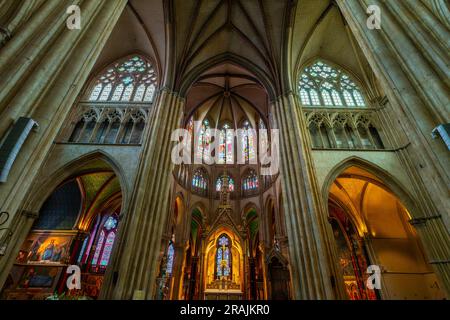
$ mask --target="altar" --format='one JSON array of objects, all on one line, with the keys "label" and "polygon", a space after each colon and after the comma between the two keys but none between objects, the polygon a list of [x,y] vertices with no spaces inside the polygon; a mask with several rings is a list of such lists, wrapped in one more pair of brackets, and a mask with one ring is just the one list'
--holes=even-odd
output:
[{"label": "altar", "polygon": [[230,280],[221,279],[223,280],[217,280],[207,285],[205,292],[205,300],[242,300],[242,292],[240,289],[240,285],[233,282]]}]

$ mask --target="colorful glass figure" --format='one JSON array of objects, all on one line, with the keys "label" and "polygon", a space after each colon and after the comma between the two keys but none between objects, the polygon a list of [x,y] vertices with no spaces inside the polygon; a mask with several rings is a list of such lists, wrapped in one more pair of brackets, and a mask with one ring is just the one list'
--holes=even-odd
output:
[{"label": "colorful glass figure", "polygon": [[256,139],[255,130],[253,130],[249,121],[245,121],[243,124],[242,144],[243,152],[243,160],[246,164],[248,163],[252,163],[255,161],[256,157],[256,149],[255,151],[256,143],[255,144]]},{"label": "colorful glass figure", "polygon": [[[216,181],[216,191],[220,192],[222,188],[222,186],[224,182],[224,177],[219,177]],[[235,188],[235,184],[233,179],[232,178],[228,176],[229,192],[233,192]]]},{"label": "colorful glass figure", "polygon": [[198,146],[197,153],[196,155],[197,159],[208,161],[211,155],[210,154],[209,146],[211,141],[211,136],[209,131],[210,127],[209,121],[206,118],[203,122],[198,135]]},{"label": "colorful glass figure", "polygon": [[170,242],[167,253],[167,260],[166,273],[170,275],[172,274],[173,270],[174,255],[175,251],[174,250],[174,246],[172,242]]},{"label": "colorful glass figure", "polygon": [[223,235],[219,237],[217,242],[216,261],[216,270],[217,278],[219,279],[223,277],[231,277],[231,251],[230,247],[231,245],[231,241],[227,235]]},{"label": "colorful glass figure", "polygon": [[118,222],[117,218],[113,216],[109,216],[102,225],[100,233],[97,241],[93,258],[91,262],[92,266],[96,266],[105,267],[108,265],[111,255],[116,236]]},{"label": "colorful glass figure", "polygon": [[259,181],[256,172],[253,170],[252,170],[248,172],[248,174],[244,177],[243,182],[243,190],[246,191],[250,191],[258,189],[259,185]]},{"label": "colorful glass figure", "polygon": [[219,164],[233,163],[233,145],[234,135],[230,124],[226,123],[222,127],[219,134],[220,134],[219,139]]},{"label": "colorful glass figure", "polygon": [[197,189],[206,190],[207,188],[207,180],[205,176],[205,172],[201,169],[199,169],[195,171],[192,182],[192,187]]}]

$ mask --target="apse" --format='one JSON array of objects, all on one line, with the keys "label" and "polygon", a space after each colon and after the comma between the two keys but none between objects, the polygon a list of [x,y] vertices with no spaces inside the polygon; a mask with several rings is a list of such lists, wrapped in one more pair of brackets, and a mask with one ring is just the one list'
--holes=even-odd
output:
[{"label": "apse", "polygon": [[[193,163],[183,163],[174,167],[173,176],[172,194],[177,196],[173,200],[174,206],[166,230],[170,231],[171,241],[163,241],[160,274],[161,280],[157,296],[163,299],[200,299],[213,300],[266,299],[272,295],[268,290],[270,279],[264,257],[275,245],[275,239],[281,236],[281,228],[277,228],[275,218],[267,219],[268,215],[275,216],[275,207],[268,212],[264,205],[267,198],[277,198],[278,173],[272,176],[262,175],[258,141],[260,129],[270,129],[268,105],[268,95],[265,88],[254,74],[243,67],[227,61],[210,68],[198,76],[187,92],[184,116],[181,125],[191,133],[192,144],[191,157],[197,160]],[[179,212],[178,198],[182,195],[185,208],[194,208],[183,218],[185,222],[173,223]],[[174,268],[172,273],[167,273],[168,261],[173,261]],[[175,252],[167,250],[171,244],[180,247]],[[279,279],[272,279],[277,293]],[[289,287],[289,275],[281,280]],[[209,129],[217,129],[219,134],[212,136]],[[265,232],[266,228],[274,231],[269,235]],[[287,248],[283,247],[284,252],[279,255],[287,255]],[[241,152],[236,147],[239,143],[242,147]],[[234,134],[239,129],[243,134]],[[210,147],[216,142],[217,148]]]},{"label": "apse", "polygon": [[228,228],[222,227],[211,234],[207,243],[205,265],[206,272],[203,280],[205,284],[205,299],[210,300],[216,300],[225,293],[229,300],[239,299],[242,294],[244,283],[244,263],[243,252],[240,239]]}]

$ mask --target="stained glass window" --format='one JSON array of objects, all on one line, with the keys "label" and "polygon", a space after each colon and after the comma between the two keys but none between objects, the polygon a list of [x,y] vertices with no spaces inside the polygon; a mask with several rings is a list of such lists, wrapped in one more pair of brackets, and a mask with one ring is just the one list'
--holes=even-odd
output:
[{"label": "stained glass window", "polygon": [[256,149],[255,151],[256,145],[256,131],[252,129],[251,125],[249,121],[245,121],[243,124],[242,145],[243,157],[243,161],[246,163],[253,163],[256,159]]},{"label": "stained glass window", "polygon": [[101,91],[102,93],[103,85],[100,83],[96,85],[92,91],[89,100],[94,101],[95,101],[99,98]]},{"label": "stained glass window", "polygon": [[259,181],[256,173],[254,170],[250,170],[245,177],[244,177],[242,186],[244,191],[256,190],[259,186]]},{"label": "stained glass window", "polygon": [[[270,150],[269,139],[269,133],[265,124],[264,120],[260,117],[259,124],[259,148],[261,148],[260,152],[260,156],[267,156],[266,153]],[[266,161],[262,161],[260,162],[264,162]]]},{"label": "stained glass window", "polygon": [[92,262],[93,265],[97,265],[98,260],[100,256],[100,255],[103,245],[105,237],[105,233],[104,230],[102,230],[99,237],[97,244]]},{"label": "stained glass window", "polygon": [[94,255],[92,261],[92,266],[96,266],[105,267],[108,265],[111,255],[116,236],[116,232],[118,221],[114,216],[109,216],[102,225],[95,249]]},{"label": "stained glass window", "polygon": [[217,278],[226,277],[231,277],[231,248],[230,250],[231,245],[231,241],[227,235],[221,235],[217,241],[216,262],[216,270]]},{"label": "stained glass window", "polygon": [[154,97],[156,86],[156,74],[154,69],[151,64],[139,56],[134,56],[123,61],[115,63],[112,67],[108,68],[103,74],[96,79],[94,86],[89,96],[89,101],[119,101],[152,102]]},{"label": "stained glass window", "polygon": [[[222,176],[223,177],[219,177],[216,182],[216,191],[221,191],[223,183],[224,183],[224,177]],[[232,192],[233,192],[235,188],[235,184],[233,179],[232,178],[228,176],[229,191]]]},{"label": "stained glass window", "polygon": [[197,169],[194,174],[193,176],[192,183],[192,187],[195,189],[206,190],[207,188],[207,182],[206,173],[201,169]]},{"label": "stained glass window", "polygon": [[154,97],[155,91],[156,89],[154,84],[151,85],[146,88],[146,92],[144,98],[144,102],[152,102]]},{"label": "stained glass window", "polygon": [[187,129],[192,138],[193,134],[194,128],[194,121],[192,117],[188,122],[187,126],[186,127],[186,131]]},{"label": "stained glass window", "polygon": [[143,100],[146,88],[147,87],[143,84],[141,84],[137,89],[134,96],[134,101],[141,101]]},{"label": "stained glass window", "polygon": [[219,159],[218,163],[221,164],[232,163],[233,161],[233,145],[234,135],[230,124],[226,123],[222,127],[219,134],[220,134],[219,139]]},{"label": "stained glass window", "polygon": [[107,266],[111,255],[112,249],[114,242],[115,238],[115,234],[114,232],[110,232],[107,237],[100,262],[100,265],[103,266]]},{"label": "stained glass window", "polygon": [[359,87],[353,80],[341,70],[332,67],[321,61],[318,61],[305,69],[300,78],[298,86],[301,103],[306,106],[332,106],[339,107],[343,106],[352,107],[362,107],[366,106],[363,96]]},{"label": "stained glass window", "polygon": [[169,245],[167,253],[167,260],[166,273],[168,274],[172,274],[173,270],[174,254],[174,247],[172,241]]},{"label": "stained glass window", "polygon": [[117,227],[117,220],[114,218],[110,216],[106,221],[104,226],[106,230],[111,231],[109,230],[113,229]]},{"label": "stained glass window", "polygon": [[120,101],[124,90],[125,88],[123,84],[119,84],[115,89],[114,93],[111,99],[113,101]]},{"label": "stained glass window", "polygon": [[82,261],[85,251],[86,248],[89,240],[89,236],[88,238],[87,236],[83,242],[82,248],[81,248],[79,256],[77,260],[77,263],[80,265]]},{"label": "stained glass window", "polygon": [[210,152],[209,147],[211,140],[210,132],[206,131],[211,128],[210,127],[209,120],[205,119],[202,124],[203,125],[199,128],[198,139],[198,147],[196,155],[198,159],[202,159],[203,160],[208,161],[210,156]]},{"label": "stained glass window", "polygon": [[104,101],[109,100],[110,94],[112,90],[112,86],[111,83],[109,83],[105,85],[99,98],[100,101]]}]

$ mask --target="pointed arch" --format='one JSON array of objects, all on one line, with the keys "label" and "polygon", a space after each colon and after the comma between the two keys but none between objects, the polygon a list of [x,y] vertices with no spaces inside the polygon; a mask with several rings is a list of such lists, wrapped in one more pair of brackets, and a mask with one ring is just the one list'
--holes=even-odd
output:
[{"label": "pointed arch", "polygon": [[351,167],[356,167],[366,171],[376,177],[380,179],[388,190],[390,192],[398,197],[406,206],[413,217],[420,217],[418,206],[414,200],[414,198],[406,188],[393,176],[375,164],[356,156],[352,156],[346,159],[345,159],[333,167],[325,179],[322,188],[322,192],[324,203],[328,203],[329,191],[331,186],[338,176],[344,172],[347,169]]},{"label": "pointed arch", "polygon": [[156,90],[158,86],[158,76],[153,63],[151,59],[139,53],[133,53],[109,63],[106,67],[105,67],[94,73],[88,82],[83,94],[84,100],[92,101],[137,102],[149,103],[153,101]]},{"label": "pointed arch", "polygon": [[199,65],[190,70],[187,74],[184,75],[179,87],[179,91],[181,96],[185,97],[189,89],[196,80],[206,71],[216,66],[227,62],[241,67],[253,73],[268,93],[270,100],[276,99],[276,91],[275,86],[272,82],[269,75],[267,74],[251,61],[232,53],[223,53],[205,60]]},{"label": "pointed arch", "polygon": [[68,180],[84,174],[102,171],[100,170],[88,168],[87,165],[96,161],[102,161],[115,175],[119,180],[122,196],[122,206],[124,213],[128,202],[130,189],[125,176],[125,171],[115,159],[105,151],[98,149],[74,159],[58,168],[51,174],[34,187],[33,192],[30,192],[30,196],[25,204],[24,209],[33,212],[38,211],[47,197],[52,193],[55,187]]},{"label": "pointed arch", "polygon": [[326,107],[349,107],[353,108],[369,106],[366,95],[367,91],[360,80],[354,74],[342,67],[317,56],[304,64],[297,78],[296,88],[301,104],[305,106]]}]

